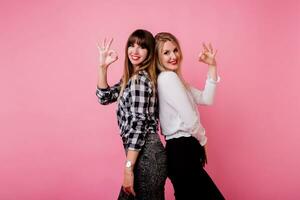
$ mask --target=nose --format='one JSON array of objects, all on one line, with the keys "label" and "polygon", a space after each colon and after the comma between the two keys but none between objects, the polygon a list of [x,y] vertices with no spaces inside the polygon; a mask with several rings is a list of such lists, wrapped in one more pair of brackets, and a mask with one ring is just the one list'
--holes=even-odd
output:
[{"label": "nose", "polygon": [[137,47],[136,45],[134,48],[133,46],[132,52],[135,54],[137,54],[139,49],[138,45]]},{"label": "nose", "polygon": [[170,52],[172,53],[170,55],[171,59],[176,59],[176,56],[174,52]]}]

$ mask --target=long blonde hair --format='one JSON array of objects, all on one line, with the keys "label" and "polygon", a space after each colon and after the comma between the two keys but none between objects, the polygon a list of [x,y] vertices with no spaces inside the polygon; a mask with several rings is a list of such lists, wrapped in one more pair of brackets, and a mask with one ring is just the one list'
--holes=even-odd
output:
[{"label": "long blonde hair", "polygon": [[[149,31],[141,29],[137,29],[129,36],[125,49],[125,61],[123,74],[122,79],[121,88],[120,92],[119,97],[121,96],[124,90],[129,79],[138,74],[138,72],[143,70],[147,71],[148,74],[152,84],[153,90],[155,92],[156,84],[157,73],[156,68],[154,62],[154,56],[155,40],[153,36]],[[140,64],[139,68],[135,71],[133,66],[129,59],[128,54],[128,47],[134,44],[136,44],[135,43],[142,47],[147,49],[147,56],[145,60]]]},{"label": "long blonde hair", "polygon": [[178,65],[179,65],[177,69],[174,71],[178,76],[182,82],[184,86],[188,89],[189,88],[187,83],[186,82],[183,78],[181,71],[181,63],[183,59],[183,57],[180,45],[178,40],[175,36],[170,33],[166,32],[161,32],[156,34],[155,39],[156,43],[155,48],[155,54],[154,59],[156,67],[157,67],[158,73],[165,71],[169,71],[168,70],[162,63],[160,59],[160,55],[162,52],[163,47],[166,42],[169,41],[171,42],[177,47],[179,55]]}]

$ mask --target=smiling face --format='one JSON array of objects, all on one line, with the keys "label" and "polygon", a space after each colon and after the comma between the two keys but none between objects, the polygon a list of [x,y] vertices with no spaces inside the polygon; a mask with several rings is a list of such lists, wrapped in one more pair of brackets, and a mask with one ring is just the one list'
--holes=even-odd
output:
[{"label": "smiling face", "polygon": [[163,45],[160,52],[159,57],[161,63],[166,70],[169,70],[174,71],[178,70],[180,65],[181,59],[180,52],[178,48],[174,43],[170,41],[166,41]]},{"label": "smiling face", "polygon": [[148,53],[148,51],[145,47],[141,46],[136,43],[135,43],[128,46],[128,52],[127,50],[128,56],[128,57],[133,66],[136,67],[140,65],[147,57]]}]

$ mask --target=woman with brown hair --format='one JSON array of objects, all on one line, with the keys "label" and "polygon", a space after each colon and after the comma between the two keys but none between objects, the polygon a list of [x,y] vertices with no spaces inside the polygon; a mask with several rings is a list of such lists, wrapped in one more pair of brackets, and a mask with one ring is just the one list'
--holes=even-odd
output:
[{"label": "woman with brown hair", "polygon": [[98,81],[96,94],[101,104],[105,105],[118,101],[117,115],[120,132],[126,154],[126,160],[124,166],[124,179],[118,199],[164,200],[164,186],[167,174],[166,159],[166,154],[163,146],[157,133],[158,127],[158,108],[156,84],[156,71],[154,63],[154,56],[155,40],[152,34],[145,30],[135,30],[129,37],[126,45],[124,73],[120,82],[111,87],[107,84],[107,70],[109,65],[117,60],[117,53],[110,49],[112,41],[106,42],[105,40],[99,48],[100,58],[100,63],[98,71]]},{"label": "woman with brown hair", "polygon": [[212,180],[203,168],[206,162],[205,146],[207,142],[207,138],[205,134],[205,130],[200,121],[200,118],[196,104],[212,105],[215,91],[219,78],[217,75],[217,70],[215,57],[216,53],[211,45],[203,45],[203,51],[199,57],[199,61],[208,65],[208,77],[203,91],[197,89],[187,84],[182,77],[181,70],[182,52],[178,40],[172,34],[163,32],[156,35],[155,61],[157,67],[160,72],[157,79],[159,100],[159,116],[162,132],[165,136],[166,140],[166,146],[168,165],[168,174],[174,187],[176,200],[218,200],[224,198]]}]

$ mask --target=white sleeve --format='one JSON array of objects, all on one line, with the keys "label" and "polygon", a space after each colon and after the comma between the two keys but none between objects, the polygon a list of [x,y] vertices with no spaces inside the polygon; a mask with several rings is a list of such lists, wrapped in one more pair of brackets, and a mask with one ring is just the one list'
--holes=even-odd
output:
[{"label": "white sleeve", "polygon": [[195,100],[197,104],[212,105],[213,103],[214,98],[217,84],[220,80],[220,79],[219,75],[217,81],[214,80],[208,76],[207,80],[206,81],[204,90],[202,91],[191,86],[190,85],[190,90],[194,99]]},{"label": "white sleeve", "polygon": [[179,78],[176,73],[167,71],[169,72],[163,72],[159,75],[158,80],[158,87],[159,99],[162,98],[177,112],[183,122],[183,127],[185,130],[183,131],[189,131],[192,133],[195,131],[193,127],[195,127],[198,122],[198,117],[196,112],[193,108],[192,102],[190,100],[187,94],[185,87]]}]

